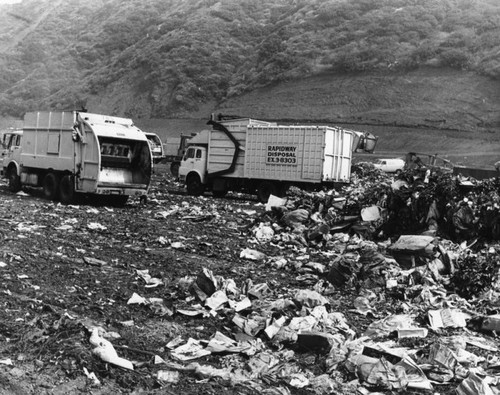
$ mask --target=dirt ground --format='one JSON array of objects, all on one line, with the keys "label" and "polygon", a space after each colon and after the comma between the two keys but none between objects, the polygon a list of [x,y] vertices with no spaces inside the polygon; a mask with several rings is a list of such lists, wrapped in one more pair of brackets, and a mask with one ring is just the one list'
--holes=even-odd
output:
[{"label": "dirt ground", "polygon": [[[283,256],[293,260],[306,255],[310,260],[328,266],[333,258],[316,250],[299,247],[287,249],[269,243],[256,246],[250,243],[250,228],[264,212],[264,206],[251,196],[233,194],[219,200],[207,195],[199,198],[187,196],[170,177],[165,167],[158,166],[148,201],[131,200],[123,207],[101,206],[92,201],[76,206],[66,206],[43,199],[37,191],[15,194],[8,191],[4,180],[0,186],[1,224],[0,273],[0,394],[174,394],[312,394],[314,390],[287,386],[281,378],[261,378],[259,386],[233,383],[222,378],[209,378],[187,369],[183,370],[173,358],[167,344],[178,337],[208,340],[218,331],[230,337],[236,328],[233,322],[234,311],[222,310],[216,315],[191,317],[179,314],[179,310],[192,308],[196,302],[185,286],[187,279],[194,278],[206,268],[241,287],[249,280],[256,284],[266,283],[274,298],[289,296],[292,290],[313,288],[314,283],[305,271],[273,267],[264,261],[253,261],[240,258],[240,252],[246,248],[255,248],[271,257]],[[89,339],[93,327],[101,327],[108,334],[119,356],[133,362],[135,370],[127,370],[105,362],[93,353]],[[329,293],[330,309],[344,314],[350,327],[359,335],[373,319],[354,312],[354,297],[348,290]],[[293,347],[295,364],[317,376],[327,372],[326,355],[316,350]],[[212,355],[199,358],[198,363],[219,368],[245,362],[245,355]],[[158,379],[158,372],[173,366],[181,373],[172,384]],[[127,304],[134,293],[145,298],[162,298],[162,305]],[[396,302],[378,299],[372,307],[389,314],[397,312]],[[148,287],[137,271],[146,269],[153,278],[162,280],[160,286]],[[340,370],[335,373],[341,382],[346,382],[355,378]],[[452,393],[446,386],[441,386],[439,394]],[[268,345],[273,352],[285,352],[279,347]],[[336,393],[348,393],[348,387],[340,387]],[[85,372],[95,375],[99,382],[87,377]],[[157,357],[166,363],[154,363]]]},{"label": "dirt ground", "polygon": [[[251,278],[256,283],[266,281],[275,292],[280,292],[283,287],[296,285],[294,279],[286,274],[239,258],[240,251],[247,247],[247,228],[254,221],[244,210],[263,210],[256,200],[233,195],[224,199],[194,198],[179,192],[164,168],[158,167],[149,200],[146,204],[131,199],[124,208],[101,206],[90,203],[78,206],[65,206],[43,199],[36,190],[16,195],[9,192],[3,180],[0,189],[2,211],[2,237],[0,279],[0,360],[12,359],[12,364],[0,364],[0,394],[67,394],[86,393],[99,394],[122,393],[182,393],[253,393],[243,387],[236,390],[223,383],[202,381],[188,374],[182,375],[178,384],[165,388],[154,377],[160,367],[152,363],[154,354],[169,360],[165,345],[176,336],[208,339],[218,330],[223,331],[229,321],[226,316],[215,319],[192,318],[155,312],[143,305],[126,305],[134,292],[142,296],[163,298],[167,307],[189,305],[185,300],[188,295],[176,285],[184,276],[195,276],[205,267],[240,284]],[[138,367],[133,373],[105,363],[91,353],[89,328],[95,325],[120,334],[122,338],[112,341],[119,354],[135,363]],[[162,279],[164,284],[155,288],[145,288],[135,271],[148,269],[151,276]],[[96,374],[103,386],[92,387],[84,375],[83,367]],[[187,215],[180,207],[193,207],[192,215]],[[219,364],[216,358],[208,357],[209,364]],[[178,249],[170,247],[175,241],[183,245]]]}]

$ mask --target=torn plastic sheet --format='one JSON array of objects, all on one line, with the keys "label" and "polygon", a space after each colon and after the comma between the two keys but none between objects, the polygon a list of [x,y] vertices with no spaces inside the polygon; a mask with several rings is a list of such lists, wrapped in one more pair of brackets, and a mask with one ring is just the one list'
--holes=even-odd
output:
[{"label": "torn plastic sheet", "polygon": [[248,289],[246,293],[250,298],[250,296],[255,298],[260,299],[266,296],[269,296],[272,292],[267,283],[261,283],[259,284],[251,285]]},{"label": "torn plastic sheet", "polygon": [[230,369],[226,368],[216,368],[212,366],[208,365],[201,365],[195,361],[194,363],[190,363],[187,367],[188,370],[193,371],[194,374],[204,379],[209,378],[220,378],[224,380],[228,381],[234,384],[244,382],[246,382],[250,380],[247,373],[239,369],[235,371],[231,371]]},{"label": "torn plastic sheet", "polygon": [[271,339],[278,333],[286,321],[286,318],[287,317],[283,316],[279,318],[273,318],[270,324],[266,327],[264,331],[268,338]]},{"label": "torn plastic sheet", "polygon": [[371,206],[369,207],[363,208],[361,211],[361,216],[362,220],[368,222],[377,221],[381,218],[380,215],[380,208],[377,206]]},{"label": "torn plastic sheet", "polygon": [[212,310],[218,310],[222,308],[229,300],[225,292],[221,290],[215,292],[209,297],[205,300],[205,306],[209,307]]},{"label": "torn plastic sheet", "polygon": [[382,358],[375,363],[366,379],[366,384],[373,386],[379,386],[391,389],[399,389],[406,388],[408,383],[405,370],[402,366],[394,365]]},{"label": "torn plastic sheet", "polygon": [[381,337],[389,335],[392,332],[402,329],[410,327],[413,321],[410,315],[392,315],[380,320],[372,322],[365,331],[364,336],[373,337]]},{"label": "torn plastic sheet", "polygon": [[91,345],[96,347],[91,351],[104,361],[127,369],[134,370],[132,362],[118,356],[112,344],[107,340],[103,338],[99,335],[99,328],[94,328],[91,335],[89,340]]},{"label": "torn plastic sheet", "polygon": [[406,356],[401,361],[397,363],[397,365],[403,367],[406,373],[408,384],[408,388],[420,390],[426,390],[430,391],[434,389],[430,381],[422,370],[410,357]]},{"label": "torn plastic sheet", "polygon": [[201,344],[200,341],[189,337],[187,343],[174,349],[171,353],[172,357],[182,361],[186,361],[200,358],[211,354],[210,350],[206,350]]},{"label": "torn plastic sheet", "polygon": [[163,298],[145,298],[141,296],[134,292],[127,302],[127,304],[134,304],[147,305],[156,315],[160,316],[164,316],[166,315],[171,316],[175,313],[163,304]]},{"label": "torn plastic sheet", "polygon": [[180,378],[180,373],[177,371],[165,370],[161,370],[157,372],[157,379],[162,382],[165,383],[173,384],[178,383],[178,382]]},{"label": "torn plastic sheet", "polygon": [[287,201],[286,199],[278,197],[274,195],[270,195],[267,202],[265,206],[265,210],[270,212],[272,207],[276,207],[285,206]]},{"label": "torn plastic sheet", "polygon": [[89,372],[87,368],[85,367],[83,367],[83,371],[85,375],[88,379],[92,381],[92,385],[95,386],[100,386],[101,384],[100,380],[97,377],[94,372]]},{"label": "torn plastic sheet", "polygon": [[239,312],[248,309],[252,306],[252,303],[248,297],[246,297],[239,301],[228,300],[228,302],[229,306],[237,312]]},{"label": "torn plastic sheet", "polygon": [[240,252],[240,258],[245,259],[256,261],[263,260],[267,257],[266,256],[265,254],[256,250],[248,248],[245,249]]},{"label": "torn plastic sheet", "polygon": [[304,388],[308,386],[309,386],[310,382],[308,378],[302,373],[295,373],[291,375],[289,384],[293,387],[298,388]]},{"label": "torn plastic sheet", "polygon": [[255,314],[251,315],[246,318],[236,313],[232,321],[235,325],[239,327],[242,331],[248,335],[253,337],[257,335],[261,330],[265,329],[266,325],[266,318]]},{"label": "torn plastic sheet", "polygon": [[312,308],[329,304],[329,300],[317,292],[305,289],[303,289],[296,292],[294,296],[294,301],[298,303],[301,306]]},{"label": "torn plastic sheet", "polygon": [[156,287],[163,284],[163,281],[160,279],[152,277],[149,273],[149,269],[146,269],[142,270],[136,270],[137,275],[144,280],[146,284],[145,287],[148,288]]},{"label": "torn plastic sheet", "polygon": [[265,373],[278,364],[280,361],[273,353],[267,352],[260,352],[252,357],[247,364],[250,371],[250,375],[252,378],[256,378]]},{"label": "torn plastic sheet", "polygon": [[248,355],[252,348],[252,345],[248,343],[246,344],[239,343],[218,331],[217,331],[211,339],[205,349],[213,353],[244,353]]},{"label": "torn plastic sheet", "polygon": [[[456,390],[457,395],[494,395],[498,392],[495,392],[491,389],[490,384],[494,384],[492,378],[478,372],[471,371],[468,377],[462,381]],[[496,382],[499,379],[495,379]]]},{"label": "torn plastic sheet", "polygon": [[456,356],[450,348],[445,346],[441,344],[434,343],[430,348],[429,357],[429,362],[452,371],[454,370],[458,363]]},{"label": "torn plastic sheet", "polygon": [[311,315],[307,315],[309,316],[301,317],[293,317],[290,321],[290,322],[287,326],[287,328],[298,333],[298,332],[303,331],[312,331],[317,324],[318,324],[318,320],[314,317]]},{"label": "torn plastic sheet", "polygon": [[259,242],[265,243],[271,241],[273,238],[275,233],[272,227],[265,225],[261,223],[258,228],[254,229],[253,232],[256,238]]}]

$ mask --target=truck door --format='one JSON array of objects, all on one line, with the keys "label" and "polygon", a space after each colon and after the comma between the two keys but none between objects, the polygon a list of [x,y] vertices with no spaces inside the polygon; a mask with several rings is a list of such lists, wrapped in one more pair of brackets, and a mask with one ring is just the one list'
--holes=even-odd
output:
[{"label": "truck door", "polygon": [[182,174],[185,175],[194,170],[203,178],[206,172],[206,148],[202,147],[189,147],[186,152],[182,161],[181,167],[182,169]]},{"label": "truck door", "polygon": [[3,143],[3,147],[1,155],[2,162],[5,158],[8,158],[7,161],[11,159],[19,160],[20,147],[21,143],[21,134],[9,134]]}]

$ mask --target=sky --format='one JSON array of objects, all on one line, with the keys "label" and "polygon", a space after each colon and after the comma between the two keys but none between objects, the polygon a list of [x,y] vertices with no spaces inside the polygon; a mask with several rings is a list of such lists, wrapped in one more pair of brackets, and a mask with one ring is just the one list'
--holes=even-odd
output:
[{"label": "sky", "polygon": [[21,2],[21,0],[0,0],[0,5],[3,4],[12,4]]}]

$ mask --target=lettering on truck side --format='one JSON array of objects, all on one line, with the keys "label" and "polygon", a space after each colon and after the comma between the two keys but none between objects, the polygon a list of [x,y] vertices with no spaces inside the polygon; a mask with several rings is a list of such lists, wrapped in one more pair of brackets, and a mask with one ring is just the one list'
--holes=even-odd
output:
[{"label": "lettering on truck side", "polygon": [[297,146],[285,145],[268,145],[267,147],[266,164],[280,164],[297,165],[297,159],[296,154]]}]

